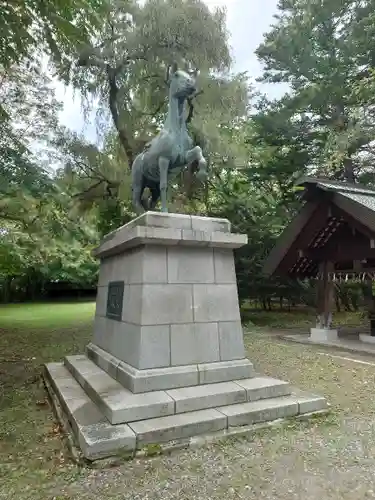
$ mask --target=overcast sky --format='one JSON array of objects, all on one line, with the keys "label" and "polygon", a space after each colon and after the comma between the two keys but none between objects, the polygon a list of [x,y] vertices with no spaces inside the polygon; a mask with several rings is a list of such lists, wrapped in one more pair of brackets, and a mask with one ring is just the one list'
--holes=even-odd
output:
[{"label": "overcast sky", "polygon": [[[231,35],[230,42],[235,63],[234,71],[247,71],[251,79],[255,78],[261,74],[261,67],[254,53],[255,50],[261,42],[264,34],[269,28],[273,21],[273,17],[276,12],[277,0],[204,0],[208,5],[213,8],[224,5],[227,9],[227,21],[228,29]],[[90,123],[85,125],[83,115],[80,109],[79,101],[73,101],[73,97],[71,91],[58,83],[56,90],[58,98],[64,101],[64,109],[61,113],[60,119],[62,124],[77,131],[84,130],[86,135],[92,139],[95,137],[95,123]],[[267,86],[267,92],[278,94],[278,89]]]}]

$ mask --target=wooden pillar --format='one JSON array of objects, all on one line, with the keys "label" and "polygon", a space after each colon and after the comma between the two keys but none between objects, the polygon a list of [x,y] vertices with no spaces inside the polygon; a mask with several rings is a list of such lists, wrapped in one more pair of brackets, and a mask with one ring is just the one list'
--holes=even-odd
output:
[{"label": "wooden pillar", "polygon": [[374,337],[375,335],[375,283],[372,279],[370,283],[371,289],[371,299],[368,316],[369,314],[370,328],[370,336]]},{"label": "wooden pillar", "polygon": [[321,278],[317,283],[317,323],[316,327],[322,329],[330,329],[332,322],[332,313],[334,305],[334,284],[329,278],[329,273],[334,271],[334,266],[332,262],[324,261],[319,266]]}]

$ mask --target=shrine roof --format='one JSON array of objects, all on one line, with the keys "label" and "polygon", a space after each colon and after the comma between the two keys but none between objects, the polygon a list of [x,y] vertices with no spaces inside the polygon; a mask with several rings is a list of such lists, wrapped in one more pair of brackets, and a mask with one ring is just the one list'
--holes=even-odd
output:
[{"label": "shrine roof", "polygon": [[[344,251],[339,251],[340,241],[342,246],[345,241],[348,246],[356,244],[356,254],[361,259],[368,257],[375,251],[372,246],[370,251],[370,240],[375,239],[375,190],[362,185],[308,177],[303,177],[295,183],[302,203],[301,209],[280,236],[265,262],[263,268],[264,275],[288,275],[292,277],[312,277],[317,274],[319,263],[328,256],[336,263],[343,259]],[[362,245],[363,256],[359,248],[358,242]]]}]

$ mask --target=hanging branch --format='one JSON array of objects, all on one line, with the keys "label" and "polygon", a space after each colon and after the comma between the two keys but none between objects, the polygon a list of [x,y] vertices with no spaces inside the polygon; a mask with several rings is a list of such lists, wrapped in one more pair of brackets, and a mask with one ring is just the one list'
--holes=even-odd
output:
[{"label": "hanging branch", "polygon": [[[118,76],[129,63],[131,59],[129,57],[125,57],[121,62],[114,67],[112,66],[103,59],[96,55],[94,50],[91,50],[87,53],[82,53],[78,61],[78,65],[88,67],[96,67],[100,69],[104,69],[106,72],[109,90],[108,103],[112,118],[117,131],[120,142],[123,148],[128,160],[129,167],[131,167],[134,157],[134,152],[129,138],[125,128],[122,126],[119,115],[118,102],[117,100],[119,91],[117,80]],[[134,57],[134,59],[142,59],[144,58],[143,54],[139,54]]]}]

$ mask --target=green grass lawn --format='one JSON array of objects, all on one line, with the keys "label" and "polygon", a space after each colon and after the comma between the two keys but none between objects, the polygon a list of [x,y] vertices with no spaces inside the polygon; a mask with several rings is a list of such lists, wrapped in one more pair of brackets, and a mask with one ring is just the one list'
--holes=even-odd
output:
[{"label": "green grass lawn", "polygon": [[[102,500],[109,498],[123,499],[125,485],[116,485],[119,489],[117,493],[106,490],[99,494],[84,490],[92,472],[86,468],[80,468],[73,464],[67,456],[40,378],[43,364],[50,361],[60,361],[65,355],[82,353],[92,334],[92,327],[95,306],[94,302],[76,302],[72,303],[43,303],[0,306],[0,499],[35,500],[91,499]],[[248,314],[253,324],[264,325],[271,327],[306,326],[312,317],[310,312],[286,313],[255,311]],[[300,380],[293,372],[296,368],[293,362],[290,371],[282,372],[282,367],[288,366],[286,360],[276,358],[284,352],[287,360],[289,350],[304,353],[307,347],[274,348],[275,365],[266,371],[271,374],[288,377],[298,384]],[[270,342],[261,336],[251,336],[250,357],[261,364],[264,357],[264,367],[269,365]],[[331,373],[328,368],[323,380]],[[356,316],[352,316],[350,321],[356,321]],[[68,494],[69,487],[74,489]],[[77,487],[80,491],[72,492]]]},{"label": "green grass lawn", "polygon": [[[296,308],[290,311],[286,310],[275,309],[270,311],[266,311],[259,309],[250,308],[246,306],[242,308],[242,317],[244,321],[255,326],[279,329],[290,328],[301,328],[307,331],[316,322],[316,311],[312,308]],[[354,312],[349,312],[343,311],[339,313],[334,312],[333,317],[333,326],[356,326],[368,320],[362,311]]]},{"label": "green grass lawn", "polygon": [[[76,302],[74,303],[53,303],[13,304],[0,307],[0,499],[27,498],[52,498],[43,496],[43,489],[49,478],[56,475],[56,480],[68,481],[71,473],[80,473],[70,462],[66,463],[60,437],[40,379],[43,364],[49,361],[58,361],[68,354],[81,353],[91,337],[95,302]],[[38,487],[38,493],[33,492]]]},{"label": "green grass lawn", "polygon": [[95,301],[85,302],[76,301],[67,303],[60,302],[16,304],[0,305],[0,328],[11,327],[51,328],[58,327],[63,328],[90,321],[94,314],[95,310]]}]

